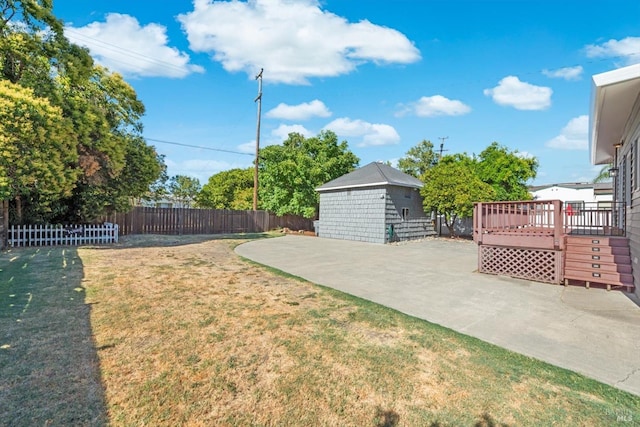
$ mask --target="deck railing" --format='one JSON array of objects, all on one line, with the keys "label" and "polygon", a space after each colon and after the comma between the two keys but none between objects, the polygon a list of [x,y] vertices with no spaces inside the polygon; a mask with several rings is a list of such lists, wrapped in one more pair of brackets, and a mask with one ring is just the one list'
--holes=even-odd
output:
[{"label": "deck railing", "polygon": [[474,204],[474,242],[489,244],[505,244],[528,247],[551,248],[557,249],[562,247],[562,235],[569,234],[615,236],[623,236],[625,232],[625,204],[608,202],[606,205],[597,203],[565,204],[558,200],[542,201],[494,202]]},{"label": "deck railing", "polygon": [[565,205],[563,212],[564,234],[581,235],[625,236],[625,205],[621,203],[606,202],[606,206],[604,203],[586,203],[578,205],[572,203]]},{"label": "deck railing", "polygon": [[474,242],[479,243],[502,245],[516,245],[524,247],[558,249],[562,244],[563,227],[562,208],[562,202],[558,200],[550,201],[526,201],[477,203],[474,207]]}]

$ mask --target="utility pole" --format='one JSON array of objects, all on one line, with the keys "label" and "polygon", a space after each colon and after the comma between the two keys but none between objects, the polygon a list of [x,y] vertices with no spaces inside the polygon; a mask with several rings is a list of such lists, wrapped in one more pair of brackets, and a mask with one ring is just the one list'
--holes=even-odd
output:
[{"label": "utility pole", "polygon": [[440,138],[437,138],[441,140],[439,152],[438,162],[440,162],[441,159],[443,155],[443,151],[449,151],[444,149],[443,150],[444,142],[445,140],[449,138],[448,136],[444,137],[438,137]]},{"label": "utility pole", "polygon": [[261,112],[262,90],[262,81],[263,69],[261,68],[260,72],[255,77],[258,82],[258,94],[254,101],[254,102],[258,102],[257,113],[257,121],[256,140],[255,153],[254,176],[253,201],[253,211],[257,211],[258,203],[258,188],[259,184],[258,179],[258,167],[259,153],[260,131]]}]

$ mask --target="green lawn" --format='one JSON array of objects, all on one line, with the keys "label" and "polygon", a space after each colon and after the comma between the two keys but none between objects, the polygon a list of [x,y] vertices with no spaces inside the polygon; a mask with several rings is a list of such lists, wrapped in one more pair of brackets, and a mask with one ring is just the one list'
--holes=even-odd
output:
[{"label": "green lawn", "polygon": [[171,236],[165,237],[126,239],[116,247],[14,249],[0,255],[0,425],[21,426],[44,425],[232,425],[279,426],[284,425],[423,426],[582,425],[586,426],[635,425],[640,424],[640,398],[590,379],[372,303],[281,274],[240,259],[232,251],[238,240]]}]

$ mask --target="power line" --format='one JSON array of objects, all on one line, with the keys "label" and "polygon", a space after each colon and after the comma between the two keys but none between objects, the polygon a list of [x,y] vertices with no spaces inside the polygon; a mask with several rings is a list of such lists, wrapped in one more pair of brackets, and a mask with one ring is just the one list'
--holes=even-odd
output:
[{"label": "power line", "polygon": [[185,147],[194,148],[212,151],[229,153],[234,154],[252,156],[254,154],[243,152],[216,148],[200,146],[182,143],[157,139],[144,137],[145,140],[148,141]]},{"label": "power line", "polygon": [[[89,41],[97,45],[101,45],[103,49],[129,57],[142,60],[159,65],[175,69],[176,70],[183,70],[183,67],[163,60],[148,56],[138,52],[115,45],[94,37],[87,36],[69,28],[65,28],[65,32],[67,32],[80,41],[84,40],[86,44]],[[118,59],[113,56],[103,54],[103,56],[120,63],[128,65],[134,65],[134,64]]]}]

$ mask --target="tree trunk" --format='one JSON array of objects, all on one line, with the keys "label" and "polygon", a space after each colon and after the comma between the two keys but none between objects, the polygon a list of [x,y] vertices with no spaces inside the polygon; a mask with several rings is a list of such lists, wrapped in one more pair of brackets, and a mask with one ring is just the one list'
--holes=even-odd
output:
[{"label": "tree trunk", "polygon": [[21,225],[23,224],[22,217],[22,210],[21,199],[19,195],[18,194],[15,198],[16,205],[15,216],[16,214],[15,223]]}]

